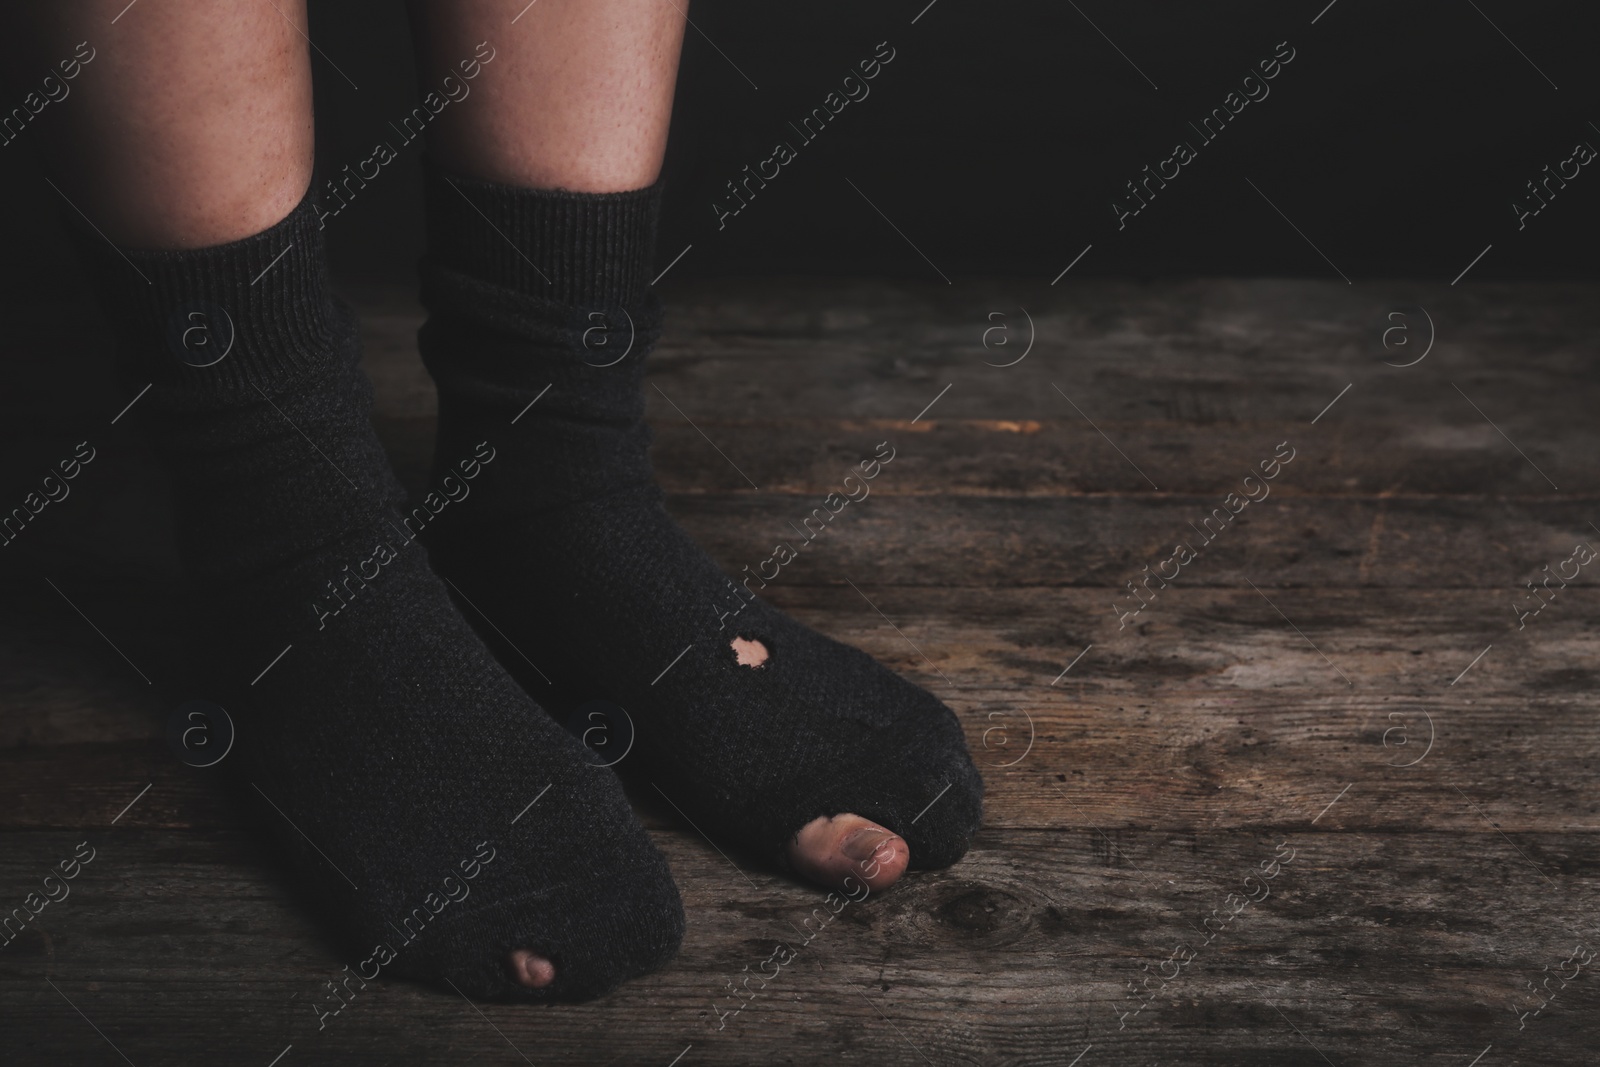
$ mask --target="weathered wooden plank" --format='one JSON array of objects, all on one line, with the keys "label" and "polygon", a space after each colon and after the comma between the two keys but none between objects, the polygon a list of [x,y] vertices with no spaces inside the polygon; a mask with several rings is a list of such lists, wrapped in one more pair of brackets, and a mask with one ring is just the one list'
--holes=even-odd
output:
[{"label": "weathered wooden plank", "polygon": [[[866,648],[886,662],[944,685],[929,663],[953,678],[956,692],[1024,690],[1050,682],[1090,642],[1097,648],[1064,682],[1079,692],[1159,694],[1170,687],[1219,691],[1262,689],[1343,692],[1343,682],[1316,648],[1354,668],[1346,671],[1361,692],[1418,693],[1449,685],[1487,643],[1500,642],[1501,652],[1472,669],[1471,687],[1526,697],[1529,678],[1546,698],[1587,691],[1588,624],[1596,609],[1594,589],[1577,585],[1562,592],[1521,630],[1507,589],[1334,589],[1266,586],[1272,601],[1252,590],[1171,587],[1162,591],[1123,629],[1117,612],[1135,602],[1125,590],[1119,604],[1112,589],[1038,586],[986,590],[862,583],[867,598],[843,585],[789,581],[788,572],[763,594],[823,631]],[[57,601],[53,613],[44,615],[48,597],[34,590],[18,606],[36,613],[26,637],[13,633],[15,655],[55,679],[89,665],[133,679],[120,693],[143,692],[139,679],[70,607]],[[122,620],[112,609],[137,598],[133,589],[81,602],[106,621]],[[878,604],[931,658],[924,661],[872,608]],[[52,734],[20,736],[30,743],[86,738],[65,725]],[[181,630],[181,617],[152,619],[151,630]],[[1315,641],[1315,647],[1295,633],[1274,605]],[[39,662],[52,648],[64,654],[58,665]]]},{"label": "weathered wooden plank", "polygon": [[[934,464],[890,491],[972,493],[1144,492],[1152,487],[1117,448],[1164,490],[1222,492],[1285,439],[1313,456],[1291,492],[1548,494],[1600,488],[1590,412],[1597,392],[1583,348],[1600,330],[1590,293],[1583,285],[1496,287],[1492,299],[1439,287],[1397,286],[1408,295],[1344,292],[1307,283],[1256,280],[1140,286],[1102,281],[1046,294],[1033,306],[1039,351],[1012,367],[983,366],[1016,358],[981,344],[1004,286],[977,282],[954,288],[841,282],[697,284],[677,296],[678,310],[653,366],[649,406],[659,437],[657,460],[665,485],[680,492],[740,489],[745,484],[684,420],[693,420],[763,488],[824,492],[878,440],[891,439]],[[405,465],[422,468],[433,389],[413,349],[421,309],[393,297],[368,304],[369,368],[386,420],[421,419],[415,430],[396,425],[386,437]],[[1384,366],[1416,359],[1425,343],[1423,319],[1416,299],[1436,311],[1437,351],[1413,367]],[[1406,329],[1385,350],[1383,332]]]},{"label": "weathered wooden plank", "polygon": [[[1490,380],[1542,403],[1525,416],[1583,414],[1582,399],[1556,383],[1593,389],[1586,354],[1600,326],[1591,286],[1584,283],[1510,283],[1463,288],[1402,282],[1349,289],[1318,282],[1275,279],[1214,279],[1145,285],[1096,279],[1058,288],[1001,281],[966,281],[950,286],[862,280],[809,278],[699,281],[672,289],[656,371],[661,385],[691,416],[742,413],[767,417],[913,418],[955,375],[960,382],[941,418],[1061,418],[1060,398],[1047,384],[1086,385],[1101,399],[1105,418],[1156,417],[1199,424],[1288,416],[1285,407],[1303,406],[1308,421],[1356,374],[1362,411],[1414,419],[1416,398],[1450,391],[1448,381]],[[430,414],[426,375],[412,354],[422,310],[404,294],[377,294],[361,296],[371,366],[386,415]],[[1034,320],[1036,342],[1028,357],[1009,367],[985,366],[1018,360],[1028,337],[1020,300]],[[1417,360],[1426,344],[1428,315],[1434,320],[1435,350],[1413,367],[1384,366]],[[1006,347],[991,332],[999,323],[1008,331]],[[1402,326],[1385,349],[1383,331]]]},{"label": "weathered wooden plank", "polygon": [[[1067,418],[858,418],[742,418],[694,414],[691,423],[664,402],[649,416],[655,439],[653,459],[662,486],[672,493],[743,493],[749,489],[741,470],[763,490],[817,498],[840,489],[841,480],[887,441],[898,461],[870,491],[880,495],[1039,496],[1199,494],[1222,498],[1287,441],[1298,457],[1272,491],[1287,496],[1314,494],[1349,497],[1513,496],[1544,500],[1600,495],[1600,474],[1586,459],[1600,449],[1600,435],[1591,422],[1517,436],[1519,443],[1538,462],[1537,470],[1452,392],[1461,412],[1438,405],[1417,421],[1353,418],[1353,406],[1313,427],[1304,419],[1199,426],[1149,421],[1083,420],[1065,406]],[[432,419],[381,419],[378,429],[407,485],[420,490],[428,478],[432,454]],[[1541,477],[1539,469],[1556,478],[1560,493]]]},{"label": "weathered wooden plank", "polygon": [[[675,492],[668,505],[695,537],[726,566],[759,570],[781,540],[792,543],[802,560],[786,567],[784,581],[870,581],[895,585],[1120,585],[1171,555],[1180,540],[1201,551],[1181,573],[1185,583],[1243,587],[1245,582],[1318,586],[1500,587],[1511,592],[1569,556],[1578,540],[1599,540],[1600,497],[1515,495],[1436,496],[1426,493],[1337,497],[1298,493],[1295,480],[1316,457],[1300,455],[1278,474],[1271,494],[1230,517],[1226,494],[961,496],[897,492],[899,484],[937,481],[939,467],[910,451],[879,471],[868,497],[844,505],[826,493],[846,491],[842,475],[812,492]],[[161,480],[130,460],[45,513],[6,550],[30,562],[0,574],[0,584],[23,586],[31,569],[53,576],[87,571],[123,583],[150,579],[169,584],[176,571]],[[808,516],[819,533],[810,547],[799,545]],[[109,477],[126,470],[126,482]]]},{"label": "weathered wooden plank", "polygon": [[[970,281],[952,287],[825,279],[729,280],[680,287],[668,298],[673,313],[652,369],[655,381],[693,419],[909,422],[949,384],[952,388],[927,416],[940,423],[1056,422],[1070,428],[1080,420],[1052,381],[1103,428],[1164,426],[1174,433],[1152,447],[1178,448],[1199,430],[1309,423],[1348,383],[1353,390],[1317,429],[1335,432],[1347,421],[1384,424],[1418,446],[1436,452],[1487,450],[1484,423],[1457,386],[1532,454],[1575,455],[1553,427],[1587,428],[1595,387],[1587,358],[1600,328],[1591,286],[1580,283],[1506,283],[1461,290],[1399,282],[1349,290],[1307,281],[1218,279],[1156,285],[1095,281],[1056,289]],[[0,404],[9,441],[112,430],[108,422],[122,407],[106,366],[110,343],[84,293],[61,290],[8,308],[8,340],[16,353],[49,352],[49,357],[14,359]],[[398,420],[433,414],[433,387],[416,355],[414,334],[423,313],[408,292],[374,291],[357,296],[380,415]],[[1010,368],[984,365],[1012,360],[1025,340],[1018,299],[1029,304],[1038,343],[1028,357]],[[1435,320],[1436,349],[1414,367],[1384,366],[1414,359],[1426,340],[1422,305]],[[1009,348],[982,344],[995,312],[1006,316]],[[1381,343],[1399,308],[1409,347]],[[664,426],[679,418],[652,390],[652,411]],[[1169,478],[1184,477],[1185,464],[1173,462]],[[1568,475],[1588,477],[1580,458]],[[63,320],[84,325],[63,335]]]},{"label": "weathered wooden plank", "polygon": [[803,521],[825,502],[775,494],[748,493],[740,495],[679,495],[670,500],[671,509],[709,552],[738,574],[746,565],[759,574],[779,542],[789,543],[802,558],[784,568],[815,582],[848,579],[898,586],[1119,586],[1172,557],[1180,542],[1196,550],[1197,558],[1182,567],[1180,580],[1197,586],[1244,588],[1247,582],[1323,589],[1354,586],[1427,588],[1472,586],[1528,595],[1524,583],[1571,556],[1576,542],[1600,539],[1588,523],[1600,508],[1593,499],[1530,501],[1502,498],[1328,498],[1275,495],[1245,508],[1225,526],[1215,517],[1205,532],[1199,527],[1225,505],[1221,497],[961,498],[873,496],[843,507],[808,547],[801,545]]},{"label": "weathered wooden plank", "polygon": [[[682,1063],[815,1062],[822,1056],[883,1063],[1066,1064],[1092,1044],[1088,1064],[1320,1062],[1310,1045],[1339,1064],[1389,1064],[1457,1056],[1463,1064],[1491,1044],[1502,1062],[1585,1063],[1593,1042],[1594,975],[1582,973],[1521,1030],[1509,1005],[1596,935],[1590,920],[1600,899],[1600,852],[1592,835],[1539,836],[1537,844],[1580,856],[1569,869],[1538,874],[1495,832],[1352,836],[1304,827],[1279,832],[1206,835],[990,831],[958,868],[913,876],[883,896],[847,906],[806,945],[801,925],[823,902],[821,893],[752,871],[753,888],[692,834],[658,833],[684,894],[690,933],[674,963],[594,1004],[543,1009],[490,1004],[480,1014],[454,995],[394,982],[374,982],[320,1029],[316,1005],[343,964],[238,835],[109,829],[87,835],[97,853],[63,902],[48,905],[33,929],[0,951],[0,1000],[8,1019],[0,1044],[16,1062],[116,1062],[116,1056],[66,998],[133,1062],[266,1062],[292,1044],[292,1062],[522,1062],[510,1041],[534,1063],[667,1063],[692,1044]],[[85,835],[7,834],[0,852],[0,883],[20,894]],[[781,941],[795,956],[737,1015],[727,986],[759,968]],[[1158,995],[1136,1014],[1130,989],[1149,975]],[[1244,879],[1291,850],[1293,858],[1265,882]],[[1195,954],[1181,968],[1172,954],[1182,944]]]},{"label": "weathered wooden plank", "polygon": [[[985,826],[1023,828],[1094,826],[1104,829],[1209,831],[1294,826],[1340,798],[1326,825],[1351,831],[1480,830],[1488,819],[1508,833],[1560,829],[1600,833],[1600,815],[1590,783],[1596,715],[1593,700],[1531,705],[1514,699],[1391,698],[1296,701],[1275,693],[1232,699],[1196,694],[1127,705],[1061,699],[1038,705],[1008,692],[952,699],[986,779]],[[139,828],[214,828],[240,825],[215,776],[189,770],[153,741],[14,750],[0,755],[0,826],[6,829],[105,828],[116,822]],[[675,825],[678,820],[641,788],[635,797],[651,825]],[[1561,865],[1567,857],[1542,857]]]},{"label": "weathered wooden plank", "polygon": [[[1600,509],[1597,499],[1440,498],[1418,497],[1334,499],[1276,494],[1229,517],[1221,496],[1043,498],[1011,497],[950,499],[882,494],[845,506],[824,525],[815,510],[829,511],[823,498],[771,493],[674,495],[668,506],[695,538],[733,573],[773,571],[765,561],[782,541],[800,556],[782,569],[784,582],[829,583],[847,579],[887,585],[997,588],[1033,585],[1119,587],[1173,556],[1180,543],[1197,553],[1177,580],[1192,586],[1243,588],[1248,583],[1302,587],[1480,588],[1528,598],[1526,583],[1552,570],[1552,589],[1559,588],[1557,573],[1578,542],[1600,544],[1590,522]],[[82,548],[97,547],[116,532],[84,532]],[[803,543],[809,517],[812,543]],[[1589,580],[1585,569],[1574,580]]]},{"label": "weathered wooden plank", "polygon": [[[1273,605],[1255,591],[1169,590],[1128,630],[1119,630],[1103,590],[959,590],[868,586],[861,589],[895,621],[892,627],[849,587],[772,586],[773,599],[823,631],[861,647],[939,694],[956,710],[989,783],[988,820],[993,825],[1052,826],[1064,817],[1058,785],[1071,790],[1078,817],[1100,825],[1188,827],[1274,825],[1350,784],[1368,803],[1347,813],[1353,827],[1474,827],[1482,818],[1453,789],[1462,788],[1506,827],[1538,830],[1557,811],[1564,825],[1594,829],[1600,814],[1588,788],[1590,754],[1599,746],[1594,638],[1589,624],[1600,607],[1593,589],[1570,589],[1519,632],[1497,593],[1471,590],[1271,590]],[[182,700],[205,694],[146,686],[71,612],[54,616],[75,653],[62,664],[85,663],[123,683],[109,688],[66,675],[11,697],[12,748],[0,752],[0,827],[104,826],[146,783],[160,783],[127,818],[135,826],[231,825],[222,805],[159,741],[166,718]]]}]

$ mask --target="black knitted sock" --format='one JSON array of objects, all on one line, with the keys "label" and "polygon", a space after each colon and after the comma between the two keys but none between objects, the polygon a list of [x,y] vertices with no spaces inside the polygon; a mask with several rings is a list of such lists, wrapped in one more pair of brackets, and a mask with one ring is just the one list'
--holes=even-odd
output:
[{"label": "black knitted sock", "polygon": [[[595,995],[670,958],[682,937],[682,910],[666,864],[637,821],[614,775],[518,688],[458,614],[415,537],[430,512],[404,514],[404,499],[368,421],[371,388],[359,369],[355,318],[329,296],[315,211],[309,196],[287,219],[257,236],[199,251],[118,253],[91,235],[82,242],[119,344],[119,374],[130,391],[154,383],[133,409],[172,472],[180,553],[200,596],[207,693],[227,710],[238,728],[238,751],[223,769],[279,840],[300,883],[349,939],[352,970],[450,982],[469,995],[554,999]],[[533,992],[510,981],[505,957],[517,947],[545,956],[555,964],[555,983]]]},{"label": "black knitted sock", "polygon": [[[429,192],[429,254],[424,263],[422,352],[440,390],[438,463],[445,468],[471,442],[490,438],[501,457],[430,543],[437,566],[469,595],[506,642],[531,653],[565,694],[615,701],[635,723],[637,754],[618,769],[642,775],[707,832],[783,864],[787,842],[812,818],[852,811],[905,837],[914,867],[948,866],[963,854],[980,818],[982,785],[954,714],[940,702],[856,650],[811,631],[734,583],[667,515],[650,469],[641,385],[644,357],[658,331],[659,310],[649,284],[658,191],[589,195],[511,188],[433,172]],[[737,635],[764,643],[770,657],[758,669],[739,664],[729,642]],[[517,668],[518,655],[490,636],[510,669],[537,691],[540,681]]]}]

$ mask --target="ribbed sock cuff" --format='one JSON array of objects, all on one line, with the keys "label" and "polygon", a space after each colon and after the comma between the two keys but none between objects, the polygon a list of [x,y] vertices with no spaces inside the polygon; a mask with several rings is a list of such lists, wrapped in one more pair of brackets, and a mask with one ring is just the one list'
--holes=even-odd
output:
[{"label": "ribbed sock cuff", "polygon": [[115,248],[100,235],[79,229],[74,231],[79,252],[94,277],[106,317],[119,342],[118,372],[126,384],[155,383],[176,405],[258,398],[257,388],[270,394],[327,366],[350,329],[349,317],[334,304],[329,288],[323,238],[310,192],[285,219],[261,233],[224,245],[180,251],[144,251]]},{"label": "ribbed sock cuff", "polygon": [[432,261],[490,283],[564,306],[599,307],[633,306],[642,298],[651,279],[656,229],[660,211],[661,181],[638,191],[599,194],[515,187],[447,173],[430,161],[427,166],[427,256]]}]

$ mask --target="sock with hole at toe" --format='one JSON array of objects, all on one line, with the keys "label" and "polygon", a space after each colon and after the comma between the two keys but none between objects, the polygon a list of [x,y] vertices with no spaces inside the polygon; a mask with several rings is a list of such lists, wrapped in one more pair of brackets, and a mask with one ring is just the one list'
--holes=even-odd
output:
[{"label": "sock with hole at toe", "polygon": [[[417,527],[369,423],[371,388],[358,369],[354,317],[328,295],[317,216],[309,196],[287,219],[259,235],[218,247],[182,252],[117,252],[89,236],[82,245],[119,344],[119,372],[130,393],[149,387],[130,412],[171,470],[180,553],[198,594],[205,680],[186,683],[223,706],[237,726],[237,750],[219,767],[283,846],[297,883],[348,940],[346,961],[366,980],[379,973],[451,984],[471,996],[552,999],[593,996],[668,959],[682,938],[683,912],[666,864],[639,824],[613,774],[526,695],[480,643],[427,563]],[[553,960],[556,980],[542,990],[525,990],[508,976],[507,954],[520,947]]]},{"label": "sock with hole at toe", "polygon": [[[982,786],[955,715],[939,701],[858,651],[804,627],[725,575],[667,514],[651,471],[644,414],[643,361],[659,330],[660,311],[649,284],[658,190],[593,195],[511,188],[433,171],[429,189],[429,253],[424,262],[424,301],[430,313],[420,344],[440,393],[438,464],[443,472],[475,441],[492,439],[498,456],[473,487],[473,499],[440,520],[432,546],[436,563],[482,613],[469,612],[507,663],[530,687],[544,684],[518,663],[530,654],[560,690],[619,703],[636,727],[636,751],[618,770],[639,777],[708,833],[780,863],[795,832],[816,816],[855,812],[905,837],[914,867],[945,867],[962,856],[980,820]],[[758,667],[741,664],[731,642],[736,636],[760,641],[769,655]]]}]

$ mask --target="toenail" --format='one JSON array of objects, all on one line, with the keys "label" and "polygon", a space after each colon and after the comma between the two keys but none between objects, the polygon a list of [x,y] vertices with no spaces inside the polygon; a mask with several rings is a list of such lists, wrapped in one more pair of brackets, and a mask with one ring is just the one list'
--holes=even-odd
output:
[{"label": "toenail", "polygon": [[742,637],[735,637],[730,644],[736,655],[737,661],[740,665],[756,668],[761,666],[767,661],[769,654],[765,646],[759,641]]},{"label": "toenail", "polygon": [[862,863],[873,859],[880,846],[889,840],[892,836],[889,831],[875,828],[862,828],[848,835],[840,845],[840,852],[849,859]]}]

